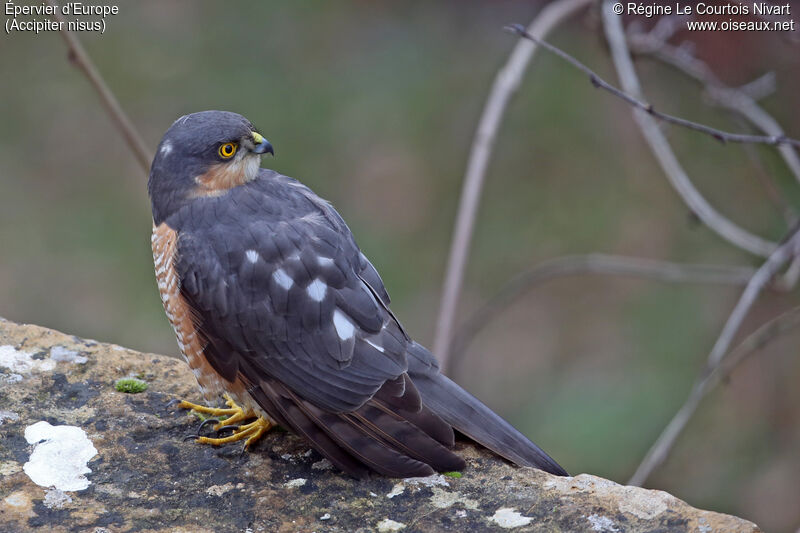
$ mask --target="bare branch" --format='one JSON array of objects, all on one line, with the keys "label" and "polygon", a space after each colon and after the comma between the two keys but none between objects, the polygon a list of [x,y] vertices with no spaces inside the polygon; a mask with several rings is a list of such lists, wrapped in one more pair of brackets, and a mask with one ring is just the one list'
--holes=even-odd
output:
[{"label": "bare branch", "polygon": [[667,41],[679,31],[686,27],[686,22],[694,17],[692,15],[674,14],[660,17],[651,31],[654,38],[657,38],[663,41]]},{"label": "bare branch", "polygon": [[[150,163],[153,157],[136,129],[121,107],[116,98],[105,82],[76,36],[68,30],[66,20],[58,9],[54,9],[54,19],[60,23],[60,33],[68,48],[70,61],[84,73],[97,92],[106,110],[122,134],[145,173],[149,172]],[[51,7],[57,7],[55,0],[46,0]]]},{"label": "bare branch", "polygon": [[708,360],[708,373],[720,364],[744,319],[757,298],[764,288],[785,264],[800,252],[800,231],[775,251],[755,273],[748,283],[739,301],[732,312],[710,354]]},{"label": "bare branch", "polygon": [[800,278],[800,255],[796,255],[794,259],[782,276],[779,276],[775,281],[774,286],[779,290],[783,290],[787,291],[794,288]]},{"label": "bare branch", "polygon": [[[778,212],[782,213],[784,219],[789,227],[795,224],[799,218],[797,210],[792,205],[782,192],[764,165],[761,155],[754,145],[744,144],[743,147],[745,154],[752,164],[754,177],[759,183],[763,189],[765,194],[769,200],[775,207]],[[738,121],[745,123],[744,118],[737,117]]]},{"label": "bare branch", "polygon": [[628,482],[629,485],[640,486],[644,483],[654,469],[664,461],[675,441],[696,411],[703,398],[717,385],[725,378],[729,376],[738,365],[750,355],[757,352],[771,342],[800,325],[800,307],[796,307],[763,325],[747,338],[724,360],[724,364],[716,368],[714,372],[698,381],[693,387],[691,393],[682,407],[674,416],[633,476]]},{"label": "bare branch", "polygon": [[[753,143],[773,145],[788,144],[800,147],[800,141],[783,135],[775,136],[763,136],[743,134],[728,132],[692,121],[657,111],[653,105],[645,102],[625,91],[618,89],[606,81],[578,60],[560,49],[534,36],[521,25],[515,24],[506,27],[511,31],[527,39],[532,40],[552,53],[560,57],[588,75],[591,83],[596,87],[603,89],[621,99],[636,108],[665,122],[674,124],[709,135],[720,142]],[[621,26],[621,21],[617,21]]]},{"label": "bare branch", "polygon": [[[636,106],[633,111],[635,121],[640,128],[645,139],[670,182],[691,210],[710,228],[729,242],[755,255],[766,257],[775,249],[776,244],[748,232],[717,212],[695,187],[683,169],[654,118],[654,117]],[[641,88],[628,51],[620,17],[613,15],[607,0],[603,5],[603,20],[614,63],[623,87],[628,93],[641,94]]]},{"label": "bare branch", "polygon": [[800,325],[800,307],[796,307],[772,319],[761,326],[734,349],[730,352],[721,365],[714,370],[709,376],[709,386],[712,388],[731,374],[738,365],[750,355],[762,349],[771,342]]},{"label": "bare branch", "polygon": [[752,81],[737,88],[736,91],[743,93],[756,101],[759,101],[766,97],[775,93],[776,89],[776,77],[774,71],[769,71]]},{"label": "bare branch", "polygon": [[738,359],[729,360],[725,358],[730,346],[746,315],[765,286],[785,264],[800,252],[800,231],[795,230],[792,236],[776,250],[752,276],[710,353],[705,367],[696,381],[689,396],[684,404],[665,428],[652,446],[627,484],[641,486],[655,469],[665,461],[680,434],[693,415],[703,397],[717,382],[720,376],[730,371]]},{"label": "bare branch", "polygon": [[[433,352],[439,359],[441,365],[444,370],[448,361],[457,308],[483,185],[494,142],[508,104],[518,88],[526,68],[538,47],[532,42],[520,41],[515,47],[506,63],[497,73],[482,113],[475,135],[464,180],[448,261],[433,348]],[[530,30],[541,35],[545,35],[579,10],[589,5],[592,0],[558,0],[545,7],[531,24]]]},{"label": "bare branch", "polygon": [[740,266],[685,264],[634,257],[594,253],[583,255],[567,256],[548,260],[514,277],[465,321],[454,338],[452,352],[454,358],[465,351],[472,340],[494,319],[526,293],[545,282],[562,277],[585,274],[620,276],[680,283],[718,284],[740,286],[744,286],[755,272],[754,268]]},{"label": "bare branch", "polygon": [[[757,103],[758,99],[774,90],[774,74],[769,73],[738,89],[731,88],[721,82],[706,63],[693,56],[682,48],[670,45],[651,32],[644,34],[633,34],[628,36],[628,41],[634,53],[650,55],[694,79],[703,85],[712,102],[719,106],[739,114],[769,136],[778,137],[785,135],[779,123]],[[788,144],[778,146],[779,152],[796,179],[800,182],[800,159],[794,147]]]}]

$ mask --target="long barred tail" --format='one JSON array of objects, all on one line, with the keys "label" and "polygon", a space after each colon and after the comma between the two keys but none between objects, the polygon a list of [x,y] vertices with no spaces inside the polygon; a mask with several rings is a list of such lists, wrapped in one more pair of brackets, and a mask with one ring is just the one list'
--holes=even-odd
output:
[{"label": "long barred tail", "polygon": [[564,476],[569,475],[562,467],[540,448],[493,411],[450,379],[440,373],[432,356],[423,346],[414,343],[409,350],[409,374],[423,399],[424,404],[454,428],[468,437],[505,458],[519,465],[535,467],[555,475]]},{"label": "long barred tail", "polygon": [[454,442],[453,428],[505,458],[519,465],[535,467],[556,475],[568,475],[566,471],[536,445],[478,400],[439,372],[430,353],[415,342],[410,348],[408,376],[402,375],[395,380],[386,382],[370,401],[354,411],[346,413],[336,413],[324,410],[301,398],[280,382],[268,377],[252,383],[243,373],[239,376],[256,402],[277,422],[308,440],[313,447],[340,469],[356,477],[365,477],[372,471],[391,477],[428,476],[436,471],[461,470],[465,465],[463,459],[451,451]]}]

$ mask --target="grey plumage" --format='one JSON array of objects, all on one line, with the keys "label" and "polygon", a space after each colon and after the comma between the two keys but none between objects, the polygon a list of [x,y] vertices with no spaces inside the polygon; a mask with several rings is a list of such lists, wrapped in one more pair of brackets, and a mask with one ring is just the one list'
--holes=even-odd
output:
[{"label": "grey plumage", "polygon": [[[222,163],[212,155],[218,144],[233,139],[246,139],[254,129],[242,116],[208,111],[177,121],[165,135],[153,164],[149,185],[155,224],[165,223],[177,234],[176,270],[180,279],[180,293],[190,307],[197,332],[205,341],[204,357],[225,382],[244,381],[251,397],[273,418],[300,435],[338,467],[358,477],[370,470],[393,476],[426,475],[437,469],[460,469],[464,462],[448,449],[453,443],[452,427],[518,464],[537,467],[562,476],[567,473],[538,447],[476,399],[441,374],[431,353],[410,339],[389,308],[390,298],[376,269],[360,251],[350,231],[335,209],[297,181],[264,168],[233,186],[206,195],[196,193],[197,175]],[[189,145],[184,155],[181,142]]]}]

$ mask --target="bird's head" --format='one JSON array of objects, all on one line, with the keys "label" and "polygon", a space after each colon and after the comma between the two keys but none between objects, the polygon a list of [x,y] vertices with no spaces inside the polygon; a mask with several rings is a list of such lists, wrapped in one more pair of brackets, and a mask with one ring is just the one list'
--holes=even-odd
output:
[{"label": "bird's head", "polygon": [[247,119],[236,113],[221,111],[205,111],[187,115],[176,120],[163,136],[151,166],[148,188],[151,200],[154,220],[157,225],[191,199],[204,196],[218,196],[230,189],[254,179],[259,171],[261,155],[265,153],[274,154],[272,146],[254,127]]}]

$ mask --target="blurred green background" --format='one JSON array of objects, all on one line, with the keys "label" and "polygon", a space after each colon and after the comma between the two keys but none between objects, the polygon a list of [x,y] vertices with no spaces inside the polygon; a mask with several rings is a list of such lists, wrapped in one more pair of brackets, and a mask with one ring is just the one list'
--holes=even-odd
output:
[{"label": "blurred green background", "polygon": [[[380,272],[393,298],[395,312],[419,341],[431,344],[452,224],[473,132],[493,78],[516,41],[501,29],[507,22],[529,23],[545,2],[197,2],[171,1],[120,2],[120,14],[108,19],[105,35],[83,33],[79,37],[151,148],[177,116],[204,109],[234,110],[250,118],[275,146],[277,157],[263,164],[301,180],[335,204]],[[177,346],[162,309],[154,281],[149,241],[151,223],[145,176],[83,75],[70,65],[58,33],[16,34],[0,39],[0,316],[148,351],[177,355]],[[624,482],[686,396],[741,289],[723,286],[666,284],[632,279],[582,276],[561,279],[536,288],[494,319],[460,357],[457,380],[503,414],[573,473],[587,472]],[[603,252],[695,263],[758,265],[759,260],[727,244],[692,218],[646,149],[625,105],[590,86],[585,77],[554,57],[537,55],[500,131],[482,204],[459,316],[463,320],[514,275],[546,259],[568,254]],[[794,332],[757,353],[705,401],[667,462],[646,484],[669,491],[694,505],[745,516],[770,531],[794,531],[800,524],[800,449],[799,334]],[[777,241],[787,229],[784,220],[758,180],[756,167],[741,146],[724,146],[702,135],[674,128],[666,131],[688,173],[714,206],[747,229]],[[794,137],[800,137],[800,52],[778,34],[682,34],[725,82],[738,86],[772,69],[779,89],[762,103]],[[661,65],[642,59],[638,64],[647,96],[661,109],[730,130],[747,129],[727,113],[708,107],[697,85]],[[588,13],[570,21],[550,38],[611,80],[616,80],[595,15]],[[773,148],[752,147],[765,171],[791,205],[800,208],[800,189]],[[764,294],[745,323],[740,337],[800,301],[797,291]]]}]

